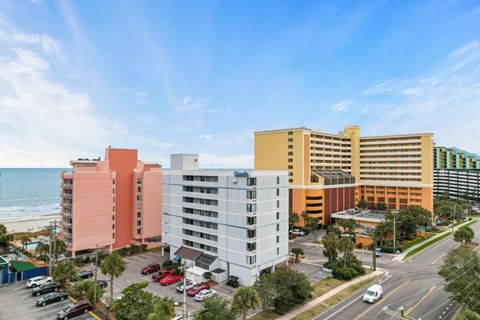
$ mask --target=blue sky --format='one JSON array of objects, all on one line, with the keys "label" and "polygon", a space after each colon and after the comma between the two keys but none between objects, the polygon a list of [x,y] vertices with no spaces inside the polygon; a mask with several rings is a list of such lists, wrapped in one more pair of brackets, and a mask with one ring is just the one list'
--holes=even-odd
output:
[{"label": "blue sky", "polygon": [[480,84],[480,3],[476,1],[144,1],[0,1],[0,167],[65,167],[71,158],[101,156],[106,145],[138,148],[142,159],[169,165],[168,154],[177,152],[200,153],[202,165],[210,167],[251,167],[253,163],[253,131],[289,127],[303,126],[335,133],[348,124],[360,124],[363,135],[418,132],[434,132],[436,144],[457,147],[479,154]]}]

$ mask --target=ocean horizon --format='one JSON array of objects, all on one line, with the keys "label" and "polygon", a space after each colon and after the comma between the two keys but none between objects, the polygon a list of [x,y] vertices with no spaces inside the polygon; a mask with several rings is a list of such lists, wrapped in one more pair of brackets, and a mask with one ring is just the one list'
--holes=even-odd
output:
[{"label": "ocean horizon", "polygon": [[0,221],[28,218],[33,218],[55,214],[60,214],[60,202],[61,182],[60,175],[62,171],[69,171],[69,168],[0,168]]}]

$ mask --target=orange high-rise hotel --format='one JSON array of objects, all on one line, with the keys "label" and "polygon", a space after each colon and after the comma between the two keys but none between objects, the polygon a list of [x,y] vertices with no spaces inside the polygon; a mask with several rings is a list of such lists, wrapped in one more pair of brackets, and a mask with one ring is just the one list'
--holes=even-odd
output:
[{"label": "orange high-rise hotel", "polygon": [[97,246],[101,249],[109,251],[127,246],[131,244],[139,244],[157,240],[161,235],[162,183],[162,177],[161,166],[157,163],[147,163],[139,161],[137,155],[137,150],[129,149],[117,149],[109,147],[105,153],[105,159],[80,159],[69,162],[73,167],[73,172],[62,172],[62,236],[67,245],[67,252],[73,256],[80,254],[92,252]]},{"label": "orange high-rise hotel", "polygon": [[347,126],[339,135],[313,130],[303,127],[255,132],[255,170],[289,170],[290,207],[295,213],[307,212],[310,216],[319,218],[322,225],[331,223],[331,214],[355,207],[360,199],[367,200],[369,208],[374,208],[374,204],[383,203],[390,209],[402,209],[410,205],[417,205],[433,211],[433,133],[421,133],[379,136],[361,136],[359,126]]}]

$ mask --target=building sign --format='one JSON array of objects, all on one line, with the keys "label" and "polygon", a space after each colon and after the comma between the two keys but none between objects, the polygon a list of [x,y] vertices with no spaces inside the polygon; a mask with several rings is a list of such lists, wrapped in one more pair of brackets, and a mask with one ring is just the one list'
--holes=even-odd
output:
[{"label": "building sign", "polygon": [[247,171],[235,171],[234,174],[235,177],[249,177],[249,175]]}]

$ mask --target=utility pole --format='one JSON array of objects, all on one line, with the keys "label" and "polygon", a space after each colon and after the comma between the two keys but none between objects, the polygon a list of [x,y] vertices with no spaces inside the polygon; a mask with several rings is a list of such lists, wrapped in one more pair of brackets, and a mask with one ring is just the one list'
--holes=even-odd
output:
[{"label": "utility pole", "polygon": [[374,227],[372,232],[373,246],[373,271],[376,271],[376,240],[375,233],[375,229]]},{"label": "utility pole", "polygon": [[186,261],[184,261],[184,266],[183,271],[184,269],[183,282],[183,315],[182,320],[186,320],[187,318],[186,294],[186,284],[187,266]]},{"label": "utility pole", "polygon": [[454,205],[454,212],[452,226],[452,234],[454,234],[455,219],[456,215],[456,205]]},{"label": "utility pole", "polygon": [[394,211],[393,216],[393,223],[394,221],[393,226],[393,254],[397,253],[396,252],[396,214]]},{"label": "utility pole", "polygon": [[57,224],[57,220],[54,220],[54,228],[53,245],[53,254],[55,258],[54,261],[54,266],[56,265],[57,261],[56,244],[57,240],[56,242],[57,236],[56,237]]},{"label": "utility pole", "polygon": [[49,276],[53,275],[52,274],[52,239],[52,225],[50,222],[49,243],[49,247],[48,260],[48,264]]},{"label": "utility pole", "polygon": [[98,244],[96,245],[95,254],[95,264],[94,281],[94,299],[93,304],[95,305],[97,298],[97,274],[98,256]]}]

